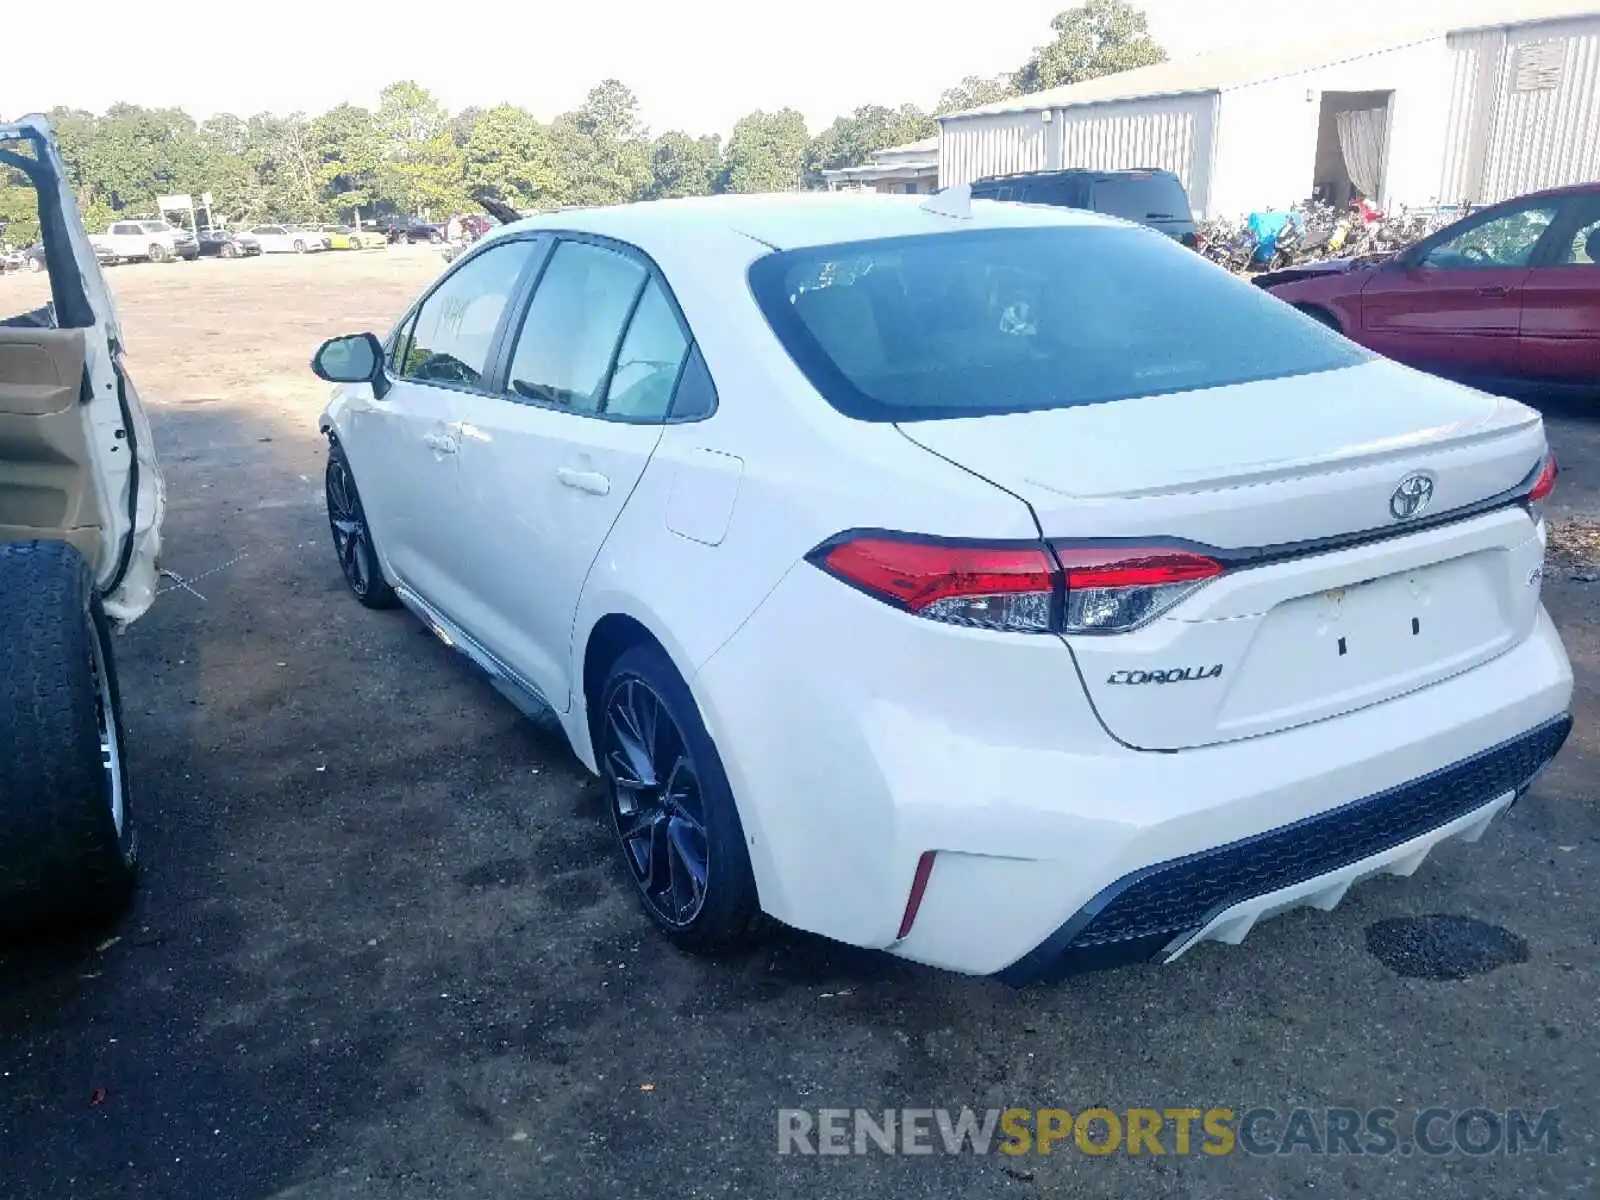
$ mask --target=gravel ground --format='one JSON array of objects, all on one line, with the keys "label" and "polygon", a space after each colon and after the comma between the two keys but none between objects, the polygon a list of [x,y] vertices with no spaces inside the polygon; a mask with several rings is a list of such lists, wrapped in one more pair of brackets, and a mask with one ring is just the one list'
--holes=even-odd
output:
[{"label": "gravel ground", "polygon": [[[319,501],[324,452],[313,423],[324,390],[304,367],[320,337],[387,325],[442,261],[419,249],[117,269],[111,273],[172,493],[164,564],[183,578],[118,645],[148,872],[134,910],[102,939],[0,949],[0,1192],[9,1197],[642,1197],[1137,1197],[1248,1200],[1327,1196],[1593,1198],[1600,1187],[1600,1071],[1596,1071],[1600,850],[1596,524],[1600,511],[1600,422],[1582,409],[1548,414],[1564,471],[1554,504],[1558,551],[1546,595],[1577,669],[1576,731],[1557,763],[1481,844],[1443,846],[1413,878],[1370,881],[1331,914],[1302,910],[1266,924],[1236,949],[1206,944],[1170,968],[1135,967],[1023,993],[790,934],[722,965],[681,958],[650,933],[613,863],[599,794],[552,729],[519,718],[486,683],[404,614],[363,611],[343,591]],[[1401,1134],[1419,1109],[1560,1110],[1558,1154],[1172,1154],[1084,1154],[1068,1138],[1049,1154],[780,1156],[780,1108],[1110,1108],[1397,1109]],[[0,310],[20,311],[30,279],[0,279]],[[1463,965],[1462,978],[1429,978],[1441,955]],[[1262,1139],[1283,1135],[1284,1117],[1257,1128]]]}]

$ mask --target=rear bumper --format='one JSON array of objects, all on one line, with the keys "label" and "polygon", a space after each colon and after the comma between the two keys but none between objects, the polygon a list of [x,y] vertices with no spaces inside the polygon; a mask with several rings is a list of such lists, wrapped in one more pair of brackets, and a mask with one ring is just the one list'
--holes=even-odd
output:
[{"label": "rear bumper", "polygon": [[1142,961],[1172,961],[1200,941],[1240,942],[1258,920],[1295,906],[1334,907],[1352,884],[1375,873],[1411,874],[1437,843],[1457,837],[1476,841],[1493,818],[1506,810],[1559,750],[1572,729],[1571,715],[1563,714],[1513,739],[1409,782],[1261,834],[1129,873],[1102,890],[1039,946],[998,975],[1013,985],[1056,981],[1074,973]]},{"label": "rear bumper", "polygon": [[[1173,957],[1197,937],[1235,941],[1259,917],[1289,902],[1331,906],[1354,879],[1373,870],[1409,870],[1436,840],[1466,832],[1499,809],[1560,746],[1572,692],[1571,668],[1553,625],[1541,609],[1531,633],[1513,648],[1469,671],[1365,709],[1279,732],[1173,753],[1131,750],[1110,738],[1098,722],[1060,641],[932,625],[906,616],[803,567],[789,575],[744,626],[690,680],[738,800],[764,910],[795,927],[947,969],[1023,981],[1134,958]],[[936,854],[917,916],[907,937],[898,936],[920,857]],[[1210,881],[1164,899],[1159,923],[1140,925],[1134,905],[1190,877]]]}]

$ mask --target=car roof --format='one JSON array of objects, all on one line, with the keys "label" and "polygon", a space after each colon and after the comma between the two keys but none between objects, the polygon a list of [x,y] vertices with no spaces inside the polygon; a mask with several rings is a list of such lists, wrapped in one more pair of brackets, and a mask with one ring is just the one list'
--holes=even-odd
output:
[{"label": "car roof", "polygon": [[1573,195],[1600,194],[1600,182],[1588,182],[1545,189],[1509,198],[1499,203],[1510,203],[1515,201],[1538,197],[1559,197]]},{"label": "car roof", "polygon": [[924,207],[930,196],[814,192],[684,198],[538,214],[494,231],[499,234],[544,228],[614,237],[649,250],[654,243],[691,236],[743,236],[778,250],[817,245],[986,228],[1088,225],[1118,226],[1125,223],[1078,210],[1014,205],[982,200],[971,201],[969,217],[949,217]]},{"label": "car roof", "polygon": [[1177,175],[1168,169],[1152,167],[1105,170],[1086,168],[1069,168],[1051,171],[1022,172],[1009,175],[989,176],[977,181],[974,185],[1001,182],[1013,182],[1038,179],[1045,180],[1072,178],[1085,178],[1099,180],[1110,180],[1153,176],[1177,180]]}]

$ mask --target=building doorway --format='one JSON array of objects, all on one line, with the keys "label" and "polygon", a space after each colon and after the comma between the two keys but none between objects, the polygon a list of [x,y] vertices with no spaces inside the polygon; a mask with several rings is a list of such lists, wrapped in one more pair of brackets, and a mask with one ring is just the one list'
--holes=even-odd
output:
[{"label": "building doorway", "polygon": [[1313,197],[1342,210],[1356,199],[1365,199],[1375,206],[1381,206],[1387,157],[1391,91],[1359,92],[1327,92],[1322,93],[1318,138],[1312,193]]}]

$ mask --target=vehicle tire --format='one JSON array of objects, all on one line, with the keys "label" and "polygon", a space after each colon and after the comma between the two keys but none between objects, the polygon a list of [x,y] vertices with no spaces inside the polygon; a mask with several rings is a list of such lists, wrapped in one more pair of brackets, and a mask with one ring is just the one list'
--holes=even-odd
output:
[{"label": "vehicle tire", "polygon": [[719,954],[743,948],[755,939],[763,922],[745,837],[723,766],[689,689],[665,653],[648,642],[625,649],[609,670],[599,695],[596,753],[624,865],[649,919],[679,948],[698,954]]},{"label": "vehicle tire", "polygon": [[29,271],[35,273],[39,273],[44,270],[45,264],[43,258],[34,257],[29,259]]},{"label": "vehicle tire", "polygon": [[236,257],[238,252],[233,245],[224,243],[220,248],[219,253],[221,257],[230,259]]},{"label": "vehicle tire", "polygon": [[350,250],[358,251],[362,249],[362,241],[357,237],[351,237],[348,241],[348,246]]},{"label": "vehicle tire", "polygon": [[427,234],[427,239],[430,244],[436,245],[440,243],[444,240],[442,235],[436,231],[432,231]]},{"label": "vehicle tire", "polygon": [[90,924],[110,919],[125,906],[135,883],[138,841],[130,803],[119,691],[107,621],[95,595],[89,563],[66,542],[35,541],[0,546],[0,926],[34,928],[45,923]]},{"label": "vehicle tire", "polygon": [[328,517],[334,546],[344,578],[353,595],[363,605],[372,609],[394,608],[398,601],[392,588],[384,576],[352,472],[341,446],[334,441],[330,445],[325,476],[325,488]]},{"label": "vehicle tire", "polygon": [[306,251],[306,243],[302,240],[296,240],[293,244],[293,249],[296,254],[304,254]]},{"label": "vehicle tire", "polygon": [[1302,313],[1335,332],[1342,334],[1342,329],[1338,320],[1331,312],[1319,306],[1311,305],[1296,305],[1295,307]]},{"label": "vehicle tire", "polygon": [[165,248],[158,244],[152,244],[148,249],[149,261],[153,263],[162,263],[166,261],[167,255]]}]

